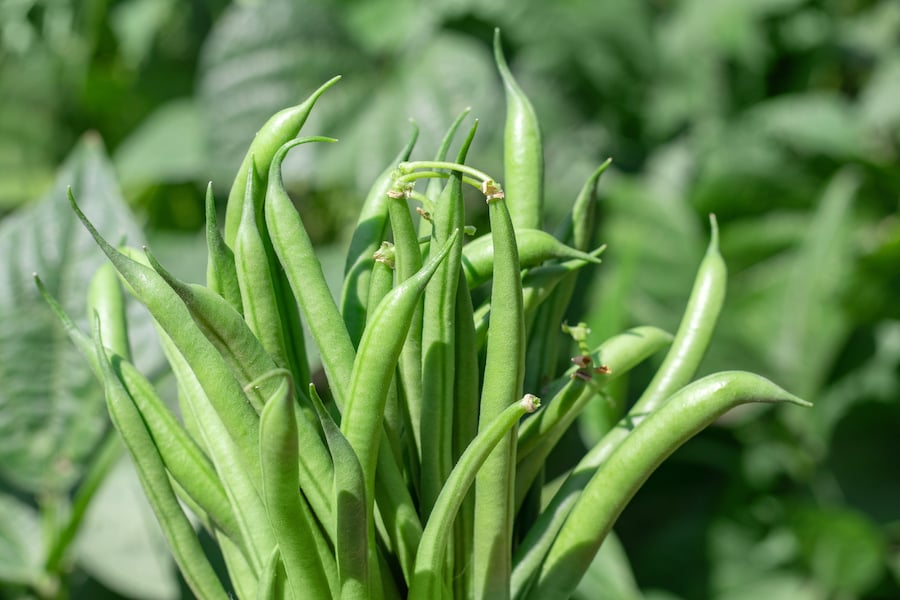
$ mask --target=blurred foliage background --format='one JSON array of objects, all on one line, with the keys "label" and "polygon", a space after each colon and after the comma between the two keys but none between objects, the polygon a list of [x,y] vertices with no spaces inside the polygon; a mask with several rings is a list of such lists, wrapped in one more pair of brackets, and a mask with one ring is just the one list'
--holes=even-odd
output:
[{"label": "blurred foliage background", "polygon": [[[147,238],[160,258],[187,279],[203,280],[202,193],[210,178],[221,202],[254,130],[273,112],[298,101],[335,73],[345,77],[316,108],[304,131],[339,137],[341,144],[292,154],[285,176],[327,264],[339,265],[366,188],[408,137],[410,117],[422,128],[417,154],[430,157],[446,125],[467,105],[483,121],[470,160],[488,172],[501,174],[502,90],[489,52],[492,30],[501,26],[511,67],[538,110],[545,138],[548,227],[562,218],[586,176],[609,155],[615,164],[601,182],[602,239],[610,246],[595,277],[585,278],[569,319],[589,322],[593,344],[634,323],[675,329],[708,235],[707,213],[717,214],[730,278],[726,308],[703,370],[753,369],[817,404],[813,411],[752,409],[733,413],[673,456],[640,492],[616,526],[627,560],[593,570],[579,591],[583,598],[894,599],[900,597],[900,388],[900,4],[894,0],[484,0],[260,1],[192,0],[0,0],[0,463],[0,597],[177,598],[185,594],[126,463],[114,468],[91,505],[72,551],[57,566],[46,563],[53,530],[70,517],[74,489],[91,472],[110,436],[100,390],[35,292],[29,273],[37,271],[71,314],[86,326],[84,284],[102,258],[74,224],[62,198],[69,184],[103,231],[137,245]],[[170,388],[146,318],[136,309],[133,343],[143,371]],[[556,460],[558,471],[595,439],[602,411],[588,411]],[[642,389],[641,371],[615,393]]]}]

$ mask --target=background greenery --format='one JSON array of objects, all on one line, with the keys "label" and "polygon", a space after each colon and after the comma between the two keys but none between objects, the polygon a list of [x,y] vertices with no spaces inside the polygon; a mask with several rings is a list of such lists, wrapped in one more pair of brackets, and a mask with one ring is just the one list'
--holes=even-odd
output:
[{"label": "background greenery", "polygon": [[[596,278],[586,281],[570,319],[590,322],[594,344],[633,323],[675,328],[707,238],[706,213],[716,212],[730,277],[728,300],[704,370],[753,369],[817,404],[812,411],[755,409],[736,412],[686,446],[654,475],[622,517],[616,529],[631,564],[590,573],[582,597],[638,598],[900,598],[900,301],[900,167],[900,4],[894,0],[563,0],[337,1],[113,0],[0,0],[0,516],[0,595],[173,598],[184,594],[127,463],[115,467],[93,503],[67,561],[48,571],[43,559],[54,524],[65,522],[72,494],[109,433],[100,390],[35,292],[30,276],[36,270],[72,315],[84,315],[84,283],[103,258],[76,227],[62,197],[68,184],[103,231],[139,245],[146,236],[160,258],[188,279],[203,279],[202,191],[210,178],[221,201],[250,138],[269,113],[299,100],[335,73],[345,77],[318,105],[305,131],[340,137],[340,145],[305,151],[303,164],[289,162],[287,179],[327,263],[340,264],[354,215],[371,180],[405,141],[411,116],[422,129],[418,153],[428,157],[451,119],[466,105],[483,121],[470,159],[488,172],[501,173],[502,92],[488,46],[494,26],[502,27],[510,64],[542,120],[547,160],[548,224],[561,218],[588,173],[608,155],[616,162],[601,182],[602,239],[610,244]],[[145,317],[136,309],[134,344],[141,369],[168,385]],[[557,471],[594,439],[598,415],[586,414],[555,463]],[[641,390],[640,372],[617,391]]]}]

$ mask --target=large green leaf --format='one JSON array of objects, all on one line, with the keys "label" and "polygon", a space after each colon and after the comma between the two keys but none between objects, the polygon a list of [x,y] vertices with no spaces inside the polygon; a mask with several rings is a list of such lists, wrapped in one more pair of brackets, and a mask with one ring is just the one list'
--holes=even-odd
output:
[{"label": "large green leaf", "polygon": [[[0,396],[0,475],[23,490],[35,492],[64,491],[75,481],[108,422],[100,387],[36,289],[31,275],[38,272],[46,286],[81,327],[87,330],[86,291],[87,281],[105,258],[77,221],[65,200],[66,188],[70,185],[86,213],[109,239],[140,243],[141,234],[121,196],[99,139],[92,136],[84,138],[61,169],[53,190],[40,202],[23,209],[0,224],[0,317],[0,379],[4,382]],[[152,373],[160,368],[161,355],[152,342],[152,326],[135,304],[130,310],[133,334],[132,341],[143,372]]]}]

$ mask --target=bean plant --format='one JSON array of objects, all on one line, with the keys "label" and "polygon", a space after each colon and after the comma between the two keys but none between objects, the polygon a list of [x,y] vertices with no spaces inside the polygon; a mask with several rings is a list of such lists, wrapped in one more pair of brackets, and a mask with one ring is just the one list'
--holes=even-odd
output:
[{"label": "bean plant", "polygon": [[[594,269],[605,247],[593,248],[596,186],[608,160],[589,177],[558,232],[548,234],[543,223],[543,151],[536,112],[508,69],[496,33],[493,46],[507,101],[502,180],[465,163],[478,123],[472,125],[453,159],[447,156],[467,113],[454,122],[432,160],[411,160],[416,134],[371,186],[350,243],[340,299],[334,300],[302,219],[282,181],[283,160],[302,145],[335,142],[326,136],[297,137],[315,103],[338,78],[324,84],[302,103],[275,114],[255,135],[231,189],[221,232],[211,191],[207,193],[208,272],[205,286],[178,281],[147,249],[116,248],[98,233],[70,193],[71,206],[109,260],[90,285],[91,334],[80,332],[51,296],[44,295],[104,386],[109,413],[129,452],[176,561],[191,590],[200,598],[419,598],[549,599],[570,597],[627,502],[658,465],[680,445],[732,407],[749,402],[806,403],[757,375],[725,371],[693,381],[723,301],[726,276],[715,223],[680,326],[674,335],[652,326],[635,327],[590,348],[586,326],[564,323],[580,270]],[[123,306],[124,289],[149,309],[178,385],[178,417],[132,364]],[[544,465],[565,432],[588,402],[602,404],[614,425],[545,499]],[[608,395],[607,387],[642,361],[668,348],[662,363],[639,399],[627,410]],[[487,204],[490,231],[471,239],[462,190],[473,186]],[[215,571],[197,536],[197,522],[217,544],[227,568],[227,582]],[[314,385],[304,327],[314,340],[327,380]],[[575,347],[567,367],[559,367],[558,355]]]}]

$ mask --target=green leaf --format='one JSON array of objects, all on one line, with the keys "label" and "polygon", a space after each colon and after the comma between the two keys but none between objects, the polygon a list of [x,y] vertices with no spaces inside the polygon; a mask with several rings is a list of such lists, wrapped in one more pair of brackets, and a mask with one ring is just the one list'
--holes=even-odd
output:
[{"label": "green leaf", "polygon": [[125,596],[155,600],[170,600],[180,597],[177,571],[160,527],[148,502],[132,464],[127,457],[123,457],[107,478],[90,505],[75,545],[75,556],[79,565],[107,587]]},{"label": "green leaf", "polygon": [[43,555],[40,526],[38,516],[34,509],[22,503],[12,496],[0,493],[0,581],[9,583],[26,584],[36,582],[42,573],[42,562]]},{"label": "green leaf", "polygon": [[[99,140],[91,136],[84,138],[61,169],[54,189],[40,202],[19,211],[0,224],[0,254],[6,258],[0,266],[0,380],[4,381],[0,402],[0,476],[27,492],[65,491],[81,474],[85,461],[108,426],[101,388],[37,291],[31,273],[38,272],[48,289],[83,329],[87,330],[86,283],[105,258],[76,220],[64,197],[69,184],[87,212],[111,239],[127,239],[132,243],[140,243],[141,234],[121,197]],[[129,318],[132,323],[132,344],[141,349],[139,365],[144,373],[158,373],[162,361],[149,320],[135,303],[129,307]]]},{"label": "green leaf", "polygon": [[138,129],[122,142],[114,156],[115,164],[121,185],[129,189],[142,185],[162,183],[175,183],[199,181],[205,176],[207,168],[205,123],[197,105],[192,99],[182,99],[168,102],[159,108],[140,124]]}]

